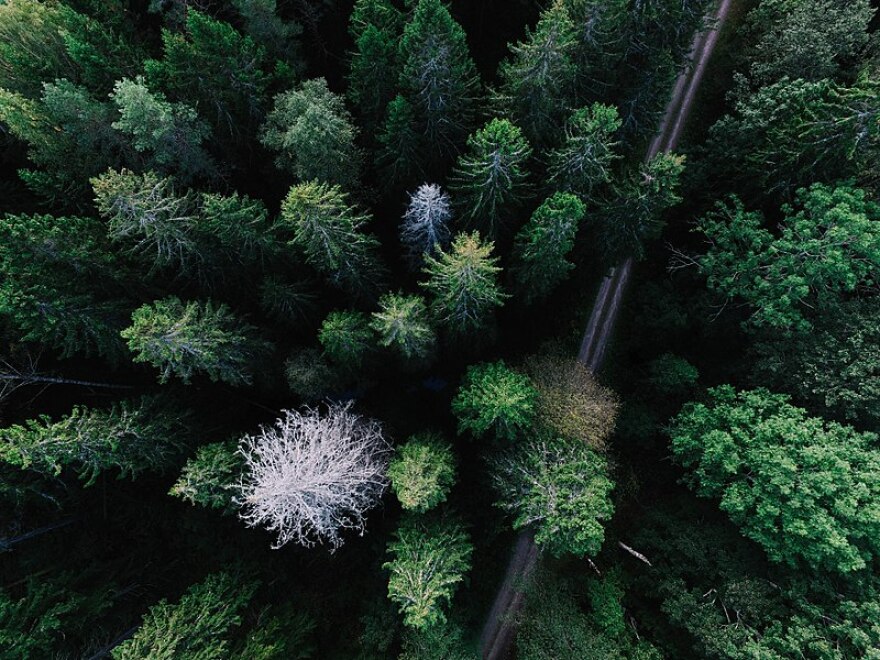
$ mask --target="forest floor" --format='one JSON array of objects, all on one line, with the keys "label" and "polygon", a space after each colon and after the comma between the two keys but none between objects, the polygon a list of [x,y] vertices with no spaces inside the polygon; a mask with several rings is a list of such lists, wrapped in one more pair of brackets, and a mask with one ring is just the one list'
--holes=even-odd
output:
[{"label": "forest floor", "polygon": [[[657,133],[646,151],[645,160],[649,161],[658,154],[672,151],[677,147],[722,29],[730,13],[735,0],[721,0],[709,19],[707,28],[696,35],[691,50],[690,65],[684,68],[678,77]],[[539,553],[532,530],[524,530],[517,538],[505,575],[483,628],[480,638],[483,660],[498,660],[508,657],[515,634],[518,614],[523,604],[525,593],[524,588],[538,561]],[[618,316],[624,292],[632,272],[632,259],[628,259],[607,273],[602,282],[585,330],[578,359],[595,373],[600,368]]]}]

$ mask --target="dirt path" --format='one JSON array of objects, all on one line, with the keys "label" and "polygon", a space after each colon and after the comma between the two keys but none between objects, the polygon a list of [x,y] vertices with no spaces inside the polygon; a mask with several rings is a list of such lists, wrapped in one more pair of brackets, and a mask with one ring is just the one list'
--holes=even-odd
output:
[{"label": "dirt path", "polygon": [[[711,56],[717,43],[720,30],[728,16],[734,0],[722,0],[710,18],[710,28],[696,35],[691,50],[691,65],[685,68],[678,77],[658,131],[646,152],[645,161],[650,160],[659,153],[672,151],[676,148]],[[499,660],[508,657],[516,629],[516,616],[522,605],[524,597],[522,586],[536,566],[539,555],[532,530],[526,530],[519,535],[502,583],[481,634],[480,643],[484,660]],[[578,359],[595,372],[600,368],[619,313],[621,302],[632,271],[632,259],[627,259],[609,272],[603,279],[586,327]]]}]

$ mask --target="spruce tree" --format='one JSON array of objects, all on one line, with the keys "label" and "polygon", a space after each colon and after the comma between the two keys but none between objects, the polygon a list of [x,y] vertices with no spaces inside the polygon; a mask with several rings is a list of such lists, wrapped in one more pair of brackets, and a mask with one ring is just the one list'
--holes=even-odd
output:
[{"label": "spruce tree", "polygon": [[370,217],[349,204],[346,194],[338,187],[319,182],[309,182],[293,186],[283,202],[280,217],[275,226],[277,233],[305,255],[307,263],[345,290],[356,295],[367,297],[375,294],[384,276],[384,270],[378,255],[379,242],[374,236],[364,233],[363,229]]},{"label": "spruce tree", "polygon": [[536,418],[538,392],[527,376],[511,369],[503,361],[470,365],[452,403],[452,410],[458,421],[458,434],[468,432],[477,437],[482,437],[489,431],[499,440],[514,441],[533,426]]},{"label": "spruce tree", "polygon": [[329,314],[322,323],[318,337],[327,357],[344,371],[353,373],[359,371],[368,355],[375,350],[375,335],[370,325],[368,315],[362,312],[354,311],[334,311]]},{"label": "spruce tree", "polygon": [[325,79],[317,78],[303,83],[295,89],[276,96],[273,109],[263,127],[262,144],[279,154],[275,162],[279,167],[290,171],[303,181],[315,180],[338,185],[350,189],[356,185],[359,175],[360,152],[355,144],[357,129],[341,97],[329,91]]},{"label": "spruce tree", "polygon": [[378,336],[378,345],[394,350],[406,361],[424,362],[433,356],[436,348],[436,335],[430,321],[428,308],[423,298],[417,295],[387,293],[379,299],[379,309],[372,314],[371,326]]},{"label": "spruce tree", "polygon": [[528,190],[526,164],[531,155],[531,148],[519,129],[507,120],[493,119],[486,126],[469,137],[466,152],[460,156],[453,172],[450,186],[462,219],[470,226],[481,229],[489,238],[495,238],[510,221],[510,214],[524,198]]},{"label": "spruce tree", "polygon": [[233,513],[237,508],[237,498],[239,494],[239,484],[245,463],[237,448],[237,441],[232,441],[213,443],[201,446],[195,455],[188,460],[184,466],[179,478],[171,488],[169,494],[184,500],[191,504],[217,510],[226,515]]},{"label": "spruce tree", "polygon": [[566,259],[574,246],[576,233],[586,214],[586,207],[576,196],[568,193],[556,193],[545,201],[533,214],[531,218],[516,235],[512,256],[513,261],[512,270],[517,286],[522,293],[524,302],[529,303],[545,297],[561,282],[566,278],[575,265]]},{"label": "spruce tree", "polygon": [[410,263],[419,266],[423,263],[424,254],[435,254],[438,249],[445,249],[450,241],[451,235],[449,224],[452,218],[452,211],[449,196],[437,184],[423,184],[412,194],[401,224],[400,234]]},{"label": "spruce tree", "polygon": [[423,432],[408,439],[397,451],[389,466],[388,475],[391,482],[391,487],[404,509],[419,513],[423,513],[445,501],[449,492],[455,481],[455,456],[451,444],[438,434],[433,432]]},{"label": "spruce tree", "polygon": [[179,298],[172,296],[138,308],[132,315],[132,324],[121,333],[133,353],[135,362],[146,362],[159,369],[159,381],[164,384],[173,376],[179,377],[184,383],[189,383],[195,374],[204,373],[213,381],[221,381],[235,386],[252,384],[255,362],[268,352],[271,345],[257,337],[255,328],[236,317],[226,305],[194,301],[184,303]]},{"label": "spruce tree", "polygon": [[573,193],[584,199],[590,199],[595,189],[609,181],[611,177],[610,169],[614,162],[622,157],[618,152],[619,143],[615,138],[621,124],[616,108],[596,103],[591,106],[579,109],[573,112],[566,125],[565,140],[561,146],[551,152],[549,156],[549,183],[560,190]]},{"label": "spruce tree", "polygon": [[378,137],[380,144],[376,159],[377,164],[385,175],[385,187],[389,188],[398,183],[412,183],[424,174],[425,169],[424,156],[424,138],[419,129],[413,105],[399,93],[387,106],[383,127]]},{"label": "spruce tree", "polygon": [[427,256],[424,272],[428,277],[421,286],[434,296],[429,304],[436,319],[454,336],[467,336],[484,329],[490,324],[493,309],[502,305],[506,297],[498,283],[498,275],[502,269],[497,264],[498,258],[492,256],[493,242],[482,243],[478,232],[458,234],[453,240],[450,249],[439,253],[437,257]]}]

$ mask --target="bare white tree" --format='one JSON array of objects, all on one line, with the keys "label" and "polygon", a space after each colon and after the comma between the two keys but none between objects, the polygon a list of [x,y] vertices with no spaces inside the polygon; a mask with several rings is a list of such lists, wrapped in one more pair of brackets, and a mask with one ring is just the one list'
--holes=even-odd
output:
[{"label": "bare white tree", "polygon": [[421,265],[424,253],[433,254],[439,249],[447,246],[451,237],[449,225],[452,215],[449,196],[437,184],[422,184],[410,197],[410,201],[401,225],[401,240],[407,250],[409,258],[414,265]]},{"label": "bare white tree", "polygon": [[363,534],[365,527],[365,513],[379,502],[389,483],[386,475],[391,448],[384,438],[381,423],[352,412],[350,403],[331,405],[324,416],[317,409],[305,408],[302,412],[286,410],[273,427],[263,427],[259,434],[242,438],[240,450],[244,457],[246,468],[241,485],[241,517],[248,526],[260,526],[278,534],[276,549],[291,541],[307,547],[328,543],[333,551],[343,544],[342,531],[350,528]]}]

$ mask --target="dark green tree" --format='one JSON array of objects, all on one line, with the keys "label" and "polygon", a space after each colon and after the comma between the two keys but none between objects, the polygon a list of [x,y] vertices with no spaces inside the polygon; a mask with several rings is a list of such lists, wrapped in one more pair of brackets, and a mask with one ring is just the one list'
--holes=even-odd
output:
[{"label": "dark green tree", "polygon": [[762,546],[771,560],[792,566],[847,573],[864,569],[880,551],[880,510],[874,505],[880,492],[880,452],[876,447],[877,436],[813,416],[789,403],[788,397],[763,390],[736,392],[730,385],[709,389],[707,403],[688,403],[673,420],[669,429],[674,456],[689,472],[684,480],[702,497],[720,498],[719,506],[741,530],[744,535]]},{"label": "dark green tree", "polygon": [[506,120],[494,119],[468,138],[467,151],[459,157],[451,179],[450,187],[461,218],[472,227],[480,229],[494,239],[510,221],[510,214],[524,198],[528,190],[526,164],[531,155],[531,149],[519,128]]},{"label": "dark green tree", "polygon": [[139,308],[132,314],[132,324],[121,333],[133,353],[135,362],[146,362],[159,369],[159,382],[166,383],[175,375],[187,384],[195,374],[204,373],[213,381],[219,381],[234,385],[248,385],[252,383],[255,363],[272,348],[269,343],[257,337],[255,328],[236,317],[226,305],[195,301],[184,303],[178,297],[171,296]]},{"label": "dark green tree", "polygon": [[362,367],[366,359],[376,349],[376,336],[370,324],[370,317],[365,313],[352,310],[348,311],[333,311],[324,320],[319,331],[318,337],[326,355],[330,361],[344,371],[354,373]]},{"label": "dark green tree", "polygon": [[438,520],[424,521],[411,515],[404,518],[393,539],[388,545],[388,553],[392,558],[382,566],[390,573],[388,588],[389,598],[398,605],[406,626],[421,630],[427,629],[447,621],[443,608],[449,604],[458,586],[470,569],[473,546],[462,524],[453,518],[447,517]]},{"label": "dark green tree", "polygon": [[356,185],[359,175],[360,152],[356,146],[357,130],[341,96],[332,93],[323,78],[317,78],[303,83],[295,89],[276,96],[273,110],[269,114],[262,133],[262,143],[268,148],[278,153],[276,162],[279,167],[290,171],[302,181],[316,180],[350,189]]},{"label": "dark green tree", "polygon": [[378,137],[380,145],[376,160],[378,165],[386,175],[386,186],[401,183],[412,183],[424,173],[424,148],[423,139],[416,121],[415,111],[411,103],[399,93],[387,106],[384,124]]},{"label": "dark green tree", "polygon": [[455,481],[455,457],[451,444],[440,435],[433,432],[424,432],[412,436],[397,451],[389,466],[388,475],[391,482],[391,487],[404,509],[419,513],[423,513],[447,500],[447,496]]},{"label": "dark green tree", "polygon": [[566,278],[575,265],[566,259],[574,247],[576,233],[586,214],[586,207],[576,196],[568,193],[556,193],[535,210],[531,218],[516,235],[512,256],[512,272],[523,299],[527,304],[546,297],[556,286]]},{"label": "dark green tree", "polygon": [[591,106],[576,110],[567,121],[565,132],[565,140],[561,146],[550,153],[549,160],[549,183],[560,190],[573,193],[585,199],[590,199],[595,189],[608,182],[611,178],[610,167],[621,157],[618,151],[619,143],[616,139],[616,135],[621,125],[617,110],[612,106],[596,103]]},{"label": "dark green tree", "polygon": [[279,17],[277,0],[232,0],[233,5],[243,19],[245,32],[257,43],[266,49],[267,53],[277,58],[293,69],[295,73],[300,73],[304,67],[299,39],[303,31],[302,25],[294,21],[286,21]]},{"label": "dark green tree", "polygon": [[144,397],[139,400],[123,401],[105,410],[75,407],[70,414],[53,423],[48,415],[0,430],[0,461],[48,476],[58,476],[66,468],[72,468],[87,485],[94,484],[98,476],[107,470],[118,470],[119,476],[134,478],[147,471],[165,471],[175,462],[189,434],[186,417],[179,408],[159,397]]},{"label": "dark green tree", "polygon": [[309,182],[293,186],[282,204],[281,214],[275,229],[285,239],[304,254],[308,263],[346,291],[363,296],[370,296],[376,292],[384,276],[384,270],[378,255],[379,242],[375,237],[362,231],[370,217],[349,204],[346,194],[339,187],[317,182]]},{"label": "dark green tree", "polygon": [[513,441],[529,430],[535,422],[538,393],[528,377],[511,369],[502,361],[480,364],[469,367],[462,383],[452,403],[452,410],[458,420],[458,433],[469,432],[477,437],[481,437],[491,430],[494,436],[500,440]]},{"label": "dark green tree", "polygon": [[421,285],[434,296],[430,307],[437,319],[454,336],[465,336],[486,328],[489,324],[493,308],[501,306],[507,296],[502,291],[497,280],[501,268],[496,265],[499,258],[491,256],[493,243],[484,243],[477,232],[460,234],[455,237],[449,250],[440,252],[437,257],[427,256],[424,271],[429,278]]},{"label": "dark green tree", "polygon": [[169,494],[184,500],[191,504],[217,510],[226,515],[234,513],[238,508],[236,500],[239,493],[239,486],[245,463],[239,453],[237,440],[230,441],[207,444],[199,448],[196,454],[186,462],[179,478],[171,488]]}]

